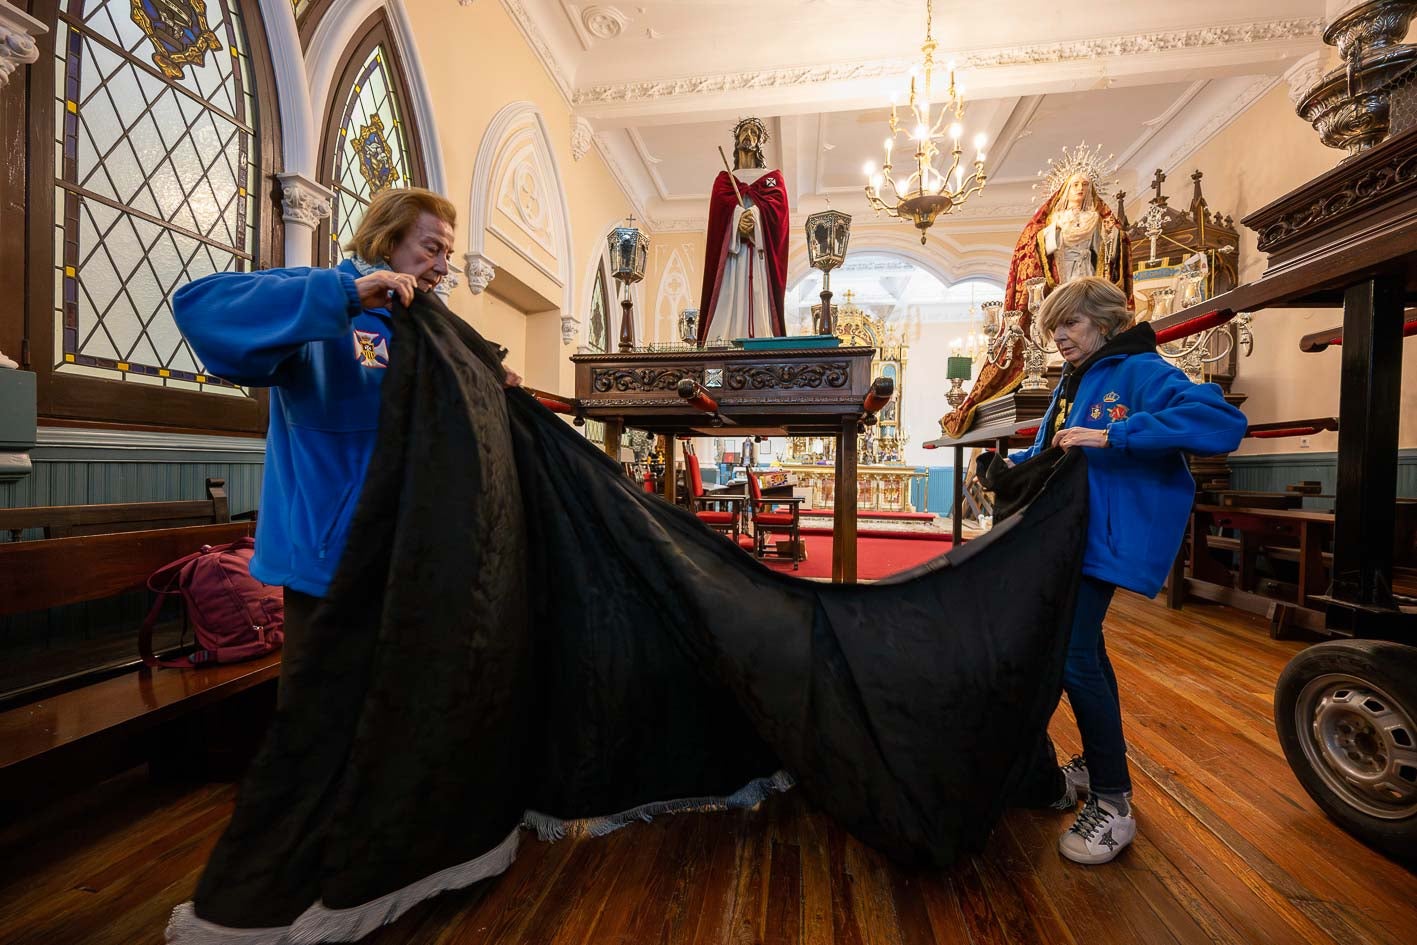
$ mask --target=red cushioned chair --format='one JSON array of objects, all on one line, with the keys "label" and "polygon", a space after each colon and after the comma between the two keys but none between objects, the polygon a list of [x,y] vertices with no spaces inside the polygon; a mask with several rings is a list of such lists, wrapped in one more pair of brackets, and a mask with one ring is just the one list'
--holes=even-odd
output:
[{"label": "red cushioned chair", "polygon": [[[800,535],[800,504],[802,499],[797,497],[763,500],[759,479],[750,467],[747,471],[749,493],[751,498],[750,512],[754,533],[755,555],[760,558],[773,554],[780,557],[790,557],[793,563],[793,570],[798,570],[800,562],[803,558],[803,548]],[[774,534],[786,534],[790,543],[790,554],[781,554],[768,551],[768,537]],[[782,511],[781,506],[786,506],[787,511]]]},{"label": "red cushioned chair", "polygon": [[[690,489],[689,508],[701,522],[729,537],[737,545],[740,532],[740,518],[735,497],[720,497],[706,494],[703,484],[699,462],[691,447],[686,442],[685,459]],[[715,506],[712,510],[704,506]],[[723,511],[725,504],[729,508]]]}]

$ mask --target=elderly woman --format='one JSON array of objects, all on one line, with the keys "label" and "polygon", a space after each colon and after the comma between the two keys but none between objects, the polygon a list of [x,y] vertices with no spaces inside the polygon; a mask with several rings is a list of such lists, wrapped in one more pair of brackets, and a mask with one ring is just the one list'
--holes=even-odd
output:
[{"label": "elderly woman", "polygon": [[1085,750],[1063,768],[1068,790],[1058,806],[1071,810],[1079,794],[1089,795],[1073,826],[1060,838],[1060,852],[1074,862],[1093,864],[1108,862],[1134,838],[1136,829],[1116,678],[1105,650],[1101,626],[1117,586],[1152,597],[1159,592],[1177,552],[1194,499],[1195,485],[1184,454],[1214,455],[1237,448],[1248,424],[1243,414],[1224,400],[1218,385],[1195,384],[1156,353],[1155,332],[1147,322],[1132,327],[1124,294],[1107,279],[1087,277],[1060,286],[1045,300],[1038,315],[1043,329],[1053,337],[1066,364],[1034,445],[1009,457],[1010,465],[1028,460],[1048,445],[1087,451],[1090,507],[1086,550],[1064,673],[1064,683]]},{"label": "elderly woman", "polygon": [[[242,385],[272,388],[262,499],[252,574],[265,583],[286,587],[286,625],[297,628],[309,618],[333,577],[375,443],[381,387],[393,341],[392,299],[409,305],[416,288],[431,292],[447,274],[457,211],[447,199],[426,189],[390,189],[373,198],[347,248],[355,255],[333,268],[296,268],[210,275],[182,287],[173,298],[175,321],[209,372]],[[508,370],[505,382],[518,385],[520,377]]]}]

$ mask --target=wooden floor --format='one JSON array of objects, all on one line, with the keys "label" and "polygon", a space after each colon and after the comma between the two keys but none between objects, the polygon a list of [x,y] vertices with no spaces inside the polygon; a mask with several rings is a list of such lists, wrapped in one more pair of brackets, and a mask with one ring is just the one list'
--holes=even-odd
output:
[{"label": "wooden floor", "polygon": [[[382,945],[602,945],[800,943],[844,945],[1190,943],[1417,943],[1417,876],[1360,845],[1326,819],[1298,786],[1275,744],[1270,693],[1279,670],[1301,644],[1270,641],[1260,621],[1217,606],[1194,604],[1180,616],[1134,596],[1120,594],[1107,623],[1109,646],[1122,687],[1140,827],[1139,839],[1111,866],[1083,867],[1060,860],[1054,843],[1068,822],[1064,815],[1012,811],[1001,824],[989,852],[941,873],[899,870],[789,793],[752,812],[668,817],[600,839],[547,845],[528,837],[511,872],[478,888],[434,899],[367,940]],[[14,945],[156,945],[171,907],[189,897],[202,864],[232,808],[232,786],[154,787],[139,771],[0,833],[0,941]],[[1065,705],[1053,724],[1061,752],[1075,751],[1078,741]]]}]

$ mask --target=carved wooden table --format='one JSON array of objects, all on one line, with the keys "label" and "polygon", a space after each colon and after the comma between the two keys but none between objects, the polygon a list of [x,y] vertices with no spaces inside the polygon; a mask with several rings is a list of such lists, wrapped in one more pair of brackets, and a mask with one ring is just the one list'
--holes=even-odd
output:
[{"label": "carved wooden table", "polygon": [[[583,416],[605,422],[605,449],[615,455],[626,426],[666,436],[668,468],[673,468],[676,436],[827,435],[836,436],[836,481],[855,481],[857,474],[857,428],[864,416],[863,405],[872,384],[870,372],[875,350],[866,346],[748,351],[733,349],[638,351],[575,355],[575,396]],[[837,489],[834,503],[833,581],[856,581],[857,492],[853,489]],[[701,386],[718,404],[717,417],[695,407],[676,392],[680,381],[686,378]],[[674,502],[674,476],[665,476],[665,498]]]}]

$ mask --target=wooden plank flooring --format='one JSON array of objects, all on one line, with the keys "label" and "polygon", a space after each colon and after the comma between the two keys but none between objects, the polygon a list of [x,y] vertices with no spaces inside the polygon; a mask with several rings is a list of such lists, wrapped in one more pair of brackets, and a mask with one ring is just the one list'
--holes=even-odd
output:
[{"label": "wooden plank flooring", "polygon": [[[544,844],[527,835],[513,869],[497,880],[426,903],[366,941],[380,945],[1126,945],[1309,945],[1403,945],[1417,941],[1417,875],[1360,845],[1325,818],[1293,779],[1274,738],[1272,687],[1286,660],[1303,644],[1268,640],[1263,621],[1216,605],[1191,604],[1179,615],[1132,595],[1119,594],[1108,621],[1108,640],[1122,688],[1140,827],[1139,839],[1114,864],[1080,867],[1059,858],[1055,841],[1069,821],[1061,814],[1011,811],[1000,826],[989,850],[946,871],[903,870],[857,842],[795,794],[772,799],[754,812],[664,817],[597,840]],[[189,897],[202,864],[232,809],[231,785],[156,785],[136,771],[0,832],[0,941],[17,945],[157,945],[170,907]],[[1062,754],[1077,750],[1078,739],[1065,703],[1052,726]]]}]

